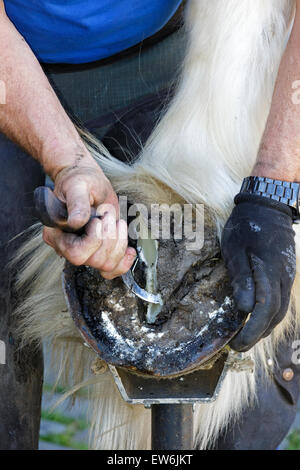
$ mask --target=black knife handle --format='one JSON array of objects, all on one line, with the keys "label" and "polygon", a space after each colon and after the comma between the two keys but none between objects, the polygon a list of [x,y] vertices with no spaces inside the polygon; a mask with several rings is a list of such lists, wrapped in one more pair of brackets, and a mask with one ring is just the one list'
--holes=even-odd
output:
[{"label": "black knife handle", "polygon": [[[49,227],[58,228],[66,232],[73,233],[80,235],[84,233],[86,225],[78,230],[76,230],[70,227],[67,222],[68,218],[68,213],[66,204],[58,199],[50,188],[45,186],[42,186],[35,189],[34,194],[35,209],[37,216],[44,225]],[[97,216],[95,207],[91,207],[91,215],[89,221],[96,217],[102,218],[99,216]]]}]

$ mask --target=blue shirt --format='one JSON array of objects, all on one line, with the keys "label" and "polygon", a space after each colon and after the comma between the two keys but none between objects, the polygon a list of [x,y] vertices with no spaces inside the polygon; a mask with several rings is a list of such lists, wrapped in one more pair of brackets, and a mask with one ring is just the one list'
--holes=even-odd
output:
[{"label": "blue shirt", "polygon": [[6,13],[30,46],[37,57],[40,61],[50,63],[85,63],[111,56],[136,44],[160,30],[174,14],[182,0],[4,0]]}]

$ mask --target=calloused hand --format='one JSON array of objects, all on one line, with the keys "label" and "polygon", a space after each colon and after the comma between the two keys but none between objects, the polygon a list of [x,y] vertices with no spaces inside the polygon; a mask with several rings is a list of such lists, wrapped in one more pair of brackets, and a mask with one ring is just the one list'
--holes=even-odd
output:
[{"label": "calloused hand", "polygon": [[86,225],[90,217],[91,206],[96,207],[98,215],[102,216],[101,220],[97,218],[92,219],[86,227],[84,235],[80,236],[71,233],[67,233],[57,228],[44,227],[43,240],[49,245],[60,255],[76,266],[87,265],[98,269],[103,277],[107,279],[112,279],[125,273],[129,270],[136,256],[134,248],[128,247],[128,231],[126,221],[119,219],[119,209],[118,198],[109,181],[105,176],[97,163],[79,167],[66,167],[58,173],[55,179],[55,186],[54,191],[57,197],[67,205],[68,213],[68,225],[76,230]]}]

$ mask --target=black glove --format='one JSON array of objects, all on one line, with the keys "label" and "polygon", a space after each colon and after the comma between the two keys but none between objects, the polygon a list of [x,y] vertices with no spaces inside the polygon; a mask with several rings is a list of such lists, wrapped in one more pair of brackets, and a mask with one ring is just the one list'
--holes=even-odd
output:
[{"label": "black glove", "polygon": [[296,261],[292,209],[284,204],[259,196],[248,194],[238,194],[235,199],[236,206],[226,224],[223,231],[221,244],[222,252],[232,283],[234,299],[239,310],[252,315],[241,330],[231,342],[231,347],[238,351],[246,351],[262,338],[268,336],[276,325],[282,321],[288,309],[291,290],[295,276],[296,268]]}]

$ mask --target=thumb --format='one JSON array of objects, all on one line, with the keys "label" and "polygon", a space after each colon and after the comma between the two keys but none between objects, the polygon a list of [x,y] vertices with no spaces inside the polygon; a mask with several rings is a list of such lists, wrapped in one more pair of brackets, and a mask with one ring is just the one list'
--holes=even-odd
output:
[{"label": "thumb", "polygon": [[89,220],[91,211],[90,200],[90,196],[87,183],[83,181],[79,182],[76,182],[73,186],[69,188],[65,195],[68,212],[68,225],[75,230],[79,229],[85,225]]}]

